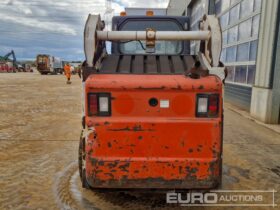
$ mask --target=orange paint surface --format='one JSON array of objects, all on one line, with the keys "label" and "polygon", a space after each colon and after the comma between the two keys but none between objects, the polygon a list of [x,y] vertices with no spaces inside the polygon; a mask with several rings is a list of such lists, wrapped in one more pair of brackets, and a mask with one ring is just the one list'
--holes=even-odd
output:
[{"label": "orange paint surface", "polygon": [[[87,180],[93,187],[132,188],[213,188],[219,184],[221,176],[222,130],[223,123],[222,118],[222,83],[215,75],[195,80],[181,75],[108,75],[91,75],[86,82],[86,93],[111,93],[111,116],[103,117],[96,116],[90,117],[86,115],[86,124],[95,128],[95,135],[90,135],[85,147],[86,155],[86,168]],[[220,94],[218,118],[196,118],[196,97],[197,93]],[[152,107],[149,103],[150,98],[156,98],[159,102],[157,106]],[[161,101],[168,101],[169,107],[161,106]]]}]

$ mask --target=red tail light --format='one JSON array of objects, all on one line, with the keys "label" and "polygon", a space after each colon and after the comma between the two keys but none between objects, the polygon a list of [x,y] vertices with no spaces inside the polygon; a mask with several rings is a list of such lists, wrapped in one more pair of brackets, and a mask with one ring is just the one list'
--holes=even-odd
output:
[{"label": "red tail light", "polygon": [[197,99],[196,116],[199,117],[217,117],[219,112],[219,94],[199,94],[197,95]]},{"label": "red tail light", "polygon": [[88,110],[89,116],[97,115],[98,109],[97,95],[95,94],[89,94],[88,101]]},{"label": "red tail light", "polygon": [[111,114],[111,97],[110,93],[89,93],[88,96],[88,116],[110,116]]},{"label": "red tail light", "polygon": [[218,115],[218,104],[219,100],[218,96],[220,95],[214,94],[210,95],[209,95],[208,99],[209,103],[208,110],[208,117],[212,117],[212,116],[214,117]]}]

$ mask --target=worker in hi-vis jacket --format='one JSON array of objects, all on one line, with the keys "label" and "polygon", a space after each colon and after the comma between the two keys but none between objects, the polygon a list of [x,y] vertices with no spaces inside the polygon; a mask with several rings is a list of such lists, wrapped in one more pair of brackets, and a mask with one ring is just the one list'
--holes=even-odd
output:
[{"label": "worker in hi-vis jacket", "polygon": [[67,79],[67,84],[71,84],[71,80],[70,82],[71,76],[71,68],[69,64],[66,64],[64,67],[64,73]]}]

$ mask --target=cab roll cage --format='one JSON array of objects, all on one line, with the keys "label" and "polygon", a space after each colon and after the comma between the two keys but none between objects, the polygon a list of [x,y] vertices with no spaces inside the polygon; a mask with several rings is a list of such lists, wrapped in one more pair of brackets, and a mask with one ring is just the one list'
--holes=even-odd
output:
[{"label": "cab roll cage", "polygon": [[99,69],[102,59],[107,53],[104,41],[146,41],[146,46],[147,52],[152,52],[156,41],[160,40],[173,41],[182,41],[187,40],[200,41],[200,52],[198,53],[199,63],[209,72],[206,74],[214,74],[218,76],[224,81],[226,73],[224,66],[220,63],[220,58],[222,47],[222,39],[221,28],[218,19],[212,15],[204,15],[200,23],[200,31],[157,31],[149,28],[144,31],[104,31],[104,22],[101,20],[100,15],[92,15],[90,14],[86,22],[84,33],[84,48],[86,60],[85,63],[85,69]]}]

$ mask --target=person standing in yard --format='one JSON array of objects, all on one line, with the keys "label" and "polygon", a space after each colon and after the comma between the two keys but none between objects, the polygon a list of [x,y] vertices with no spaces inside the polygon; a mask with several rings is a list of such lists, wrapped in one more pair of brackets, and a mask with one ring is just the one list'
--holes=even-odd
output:
[{"label": "person standing in yard", "polygon": [[70,82],[71,76],[71,68],[69,64],[66,64],[64,67],[64,73],[67,79],[67,84],[71,84],[71,80]]}]

